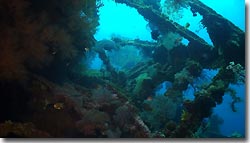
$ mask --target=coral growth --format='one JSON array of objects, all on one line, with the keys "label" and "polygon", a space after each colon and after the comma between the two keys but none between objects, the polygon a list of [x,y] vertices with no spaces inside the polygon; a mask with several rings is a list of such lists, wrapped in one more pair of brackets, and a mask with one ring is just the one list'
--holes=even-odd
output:
[{"label": "coral growth", "polygon": [[191,116],[190,113],[186,112],[188,111],[182,110],[181,119],[181,121],[189,120]]},{"label": "coral growth", "polygon": [[33,137],[40,138],[46,138],[51,137],[48,133],[37,129],[34,125],[33,123],[18,123],[10,121],[5,121],[5,123],[1,123],[0,126],[0,137],[11,137],[18,138],[16,137],[23,138],[35,138]]},{"label": "coral growth", "polygon": [[160,38],[159,40],[161,45],[163,45],[166,49],[171,50],[175,47],[178,47],[176,46],[180,45],[182,39],[180,35],[178,33],[170,32],[168,33],[167,33],[161,37]]},{"label": "coral growth", "polygon": [[152,101],[144,101],[144,104],[148,104],[146,105],[150,107],[150,110],[144,108],[144,110],[140,115],[141,117],[149,127],[151,129],[155,131],[160,129],[170,120],[172,120],[176,118],[177,108],[177,104],[179,103],[175,103],[172,99],[165,96],[155,96]]},{"label": "coral growth", "polygon": [[[60,69],[62,73],[66,70],[68,65],[79,59],[80,54],[79,50],[82,50],[82,47],[91,47],[93,44],[93,35],[98,24],[97,21],[97,10],[95,1],[83,0],[77,0],[73,2],[63,1],[56,3],[52,1],[40,2],[35,2],[31,0],[25,1],[27,0],[12,0],[8,1],[0,1],[1,8],[0,8],[2,20],[0,24],[2,28],[1,36],[2,38],[0,44],[3,49],[0,55],[0,78],[11,79],[19,79],[23,77],[27,77],[26,73],[32,71],[32,72],[37,71],[38,68],[43,68],[44,74],[48,72],[44,69],[49,68],[49,72],[57,67],[50,64],[56,64],[66,68]],[[81,18],[79,16],[82,10],[86,12],[86,16]],[[92,23],[83,23],[87,19],[92,19]],[[82,40],[86,40],[83,43]]]},{"label": "coral growth", "polygon": [[187,87],[189,82],[190,83],[193,79],[193,78],[186,69],[183,69],[183,70],[175,74],[174,84],[174,88],[175,87],[180,90],[185,90]]},{"label": "coral growth", "polygon": [[233,81],[232,81],[233,83],[242,82],[244,83],[245,81],[245,71],[242,65],[238,64],[233,63],[235,62],[230,62],[228,66],[227,65],[226,70],[231,71],[233,74]]},{"label": "coral growth", "polygon": [[120,128],[126,128],[127,125],[133,123],[134,121],[135,111],[134,107],[128,104],[126,104],[121,106],[115,110],[115,115],[113,116],[114,120],[116,123],[117,124],[118,124]]},{"label": "coral growth", "polygon": [[134,106],[130,105],[128,102],[123,105],[119,107],[116,111],[114,117],[113,115],[113,119],[116,125],[120,128],[122,132],[121,137],[133,137],[138,138],[147,137],[151,137],[151,132],[142,119],[136,114],[138,114]]},{"label": "coral growth", "polygon": [[[0,120],[0,137],[111,137],[144,138],[155,137],[159,138],[168,137],[201,137],[202,132],[208,136],[214,135],[219,136],[218,126],[222,121],[212,114],[213,108],[222,103],[225,92],[231,92],[233,99],[231,105],[232,111],[236,111],[234,104],[243,99],[237,97],[234,91],[229,88],[230,83],[245,83],[244,57],[244,32],[231,26],[230,22],[215,13],[205,6],[201,9],[202,4],[198,0],[194,3],[188,0],[165,0],[162,13],[158,10],[160,0],[114,0],[117,2],[124,3],[137,9],[151,25],[157,25],[153,30],[157,30],[152,34],[157,43],[153,42],[137,40],[125,40],[119,39],[96,41],[94,37],[98,23],[98,8],[104,5],[101,0],[61,0],[60,2],[53,0],[0,0],[1,47],[0,58],[0,89],[1,93],[0,108],[1,113]],[[213,48],[192,32],[188,30],[189,22],[183,27],[168,19],[178,20],[182,15],[182,11],[189,4],[194,15],[198,12],[204,17],[202,21],[214,43],[215,47]],[[219,73],[208,83],[200,87],[194,88],[195,99],[191,101],[183,99],[182,91],[187,89],[188,85],[193,83],[193,80],[201,74],[202,68],[214,68],[219,69]],[[97,52],[105,67],[98,71],[86,71],[83,55],[95,57]],[[172,84],[163,95],[155,95],[154,90],[158,84],[169,80]],[[184,37],[190,42],[187,46],[180,43]],[[127,71],[116,71],[121,67]],[[203,121],[210,116],[209,123]],[[231,137],[242,137],[236,133]],[[224,32],[218,33],[217,27]],[[209,22],[213,17],[215,22]],[[218,123],[209,126],[213,122]],[[116,58],[126,58],[120,60]]]},{"label": "coral growth", "polygon": [[136,85],[133,92],[136,94],[143,94],[141,93],[145,91],[143,90],[146,90],[148,85],[152,79],[148,74],[149,73],[142,73],[144,74],[140,74],[136,79]]},{"label": "coral growth", "polygon": [[168,16],[169,17],[174,20],[180,20],[182,18],[183,14],[183,10],[185,7],[186,9],[188,5],[187,4],[187,0],[165,0],[163,6],[160,8],[162,8],[162,12],[163,14]]},{"label": "coral growth", "polygon": [[105,134],[103,133],[107,130],[110,123],[110,119],[108,115],[106,113],[93,109],[92,110],[86,111],[84,114],[83,118],[76,123],[76,127],[81,131],[84,136],[89,137],[97,137]]}]

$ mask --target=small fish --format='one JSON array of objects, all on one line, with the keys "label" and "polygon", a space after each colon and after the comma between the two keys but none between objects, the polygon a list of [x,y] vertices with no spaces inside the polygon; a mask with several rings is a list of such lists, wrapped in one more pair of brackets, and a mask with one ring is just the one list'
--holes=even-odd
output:
[{"label": "small fish", "polygon": [[82,18],[88,16],[82,11],[81,10],[80,17]]},{"label": "small fish", "polygon": [[90,49],[86,47],[87,48],[84,48],[87,53]]},{"label": "small fish", "polygon": [[56,55],[57,52],[55,51],[51,53],[54,55]]},{"label": "small fish", "polygon": [[184,27],[186,28],[184,29],[188,29],[190,27],[190,23],[187,22]]},{"label": "small fish", "polygon": [[152,95],[151,97],[150,95],[149,98],[148,96],[146,100],[148,101],[152,101],[153,99]]},{"label": "small fish", "polygon": [[111,96],[113,99],[117,99],[118,97],[118,95],[114,93],[115,94],[111,94]]},{"label": "small fish", "polygon": [[62,103],[58,102],[59,103],[55,103],[53,106],[55,109],[60,110],[64,108],[64,103]]}]

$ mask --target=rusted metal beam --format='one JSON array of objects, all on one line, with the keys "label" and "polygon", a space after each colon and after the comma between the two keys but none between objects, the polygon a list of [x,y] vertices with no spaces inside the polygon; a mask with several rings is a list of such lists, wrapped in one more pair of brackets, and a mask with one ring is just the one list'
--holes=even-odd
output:
[{"label": "rusted metal beam", "polygon": [[231,22],[215,12],[215,11],[204,4],[198,0],[193,0],[188,2],[193,12],[197,12],[201,15],[203,16],[202,23],[207,29],[209,35],[214,45],[218,50],[220,55],[225,59],[225,62],[235,61],[235,62],[239,63],[244,66],[245,62],[245,33]]},{"label": "rusted metal beam", "polygon": [[175,32],[179,34],[188,40],[189,40],[189,42],[199,47],[204,48],[204,47],[208,48],[212,48],[212,46],[210,45],[204,40],[191,31],[182,26],[177,23],[170,20],[169,19],[168,17],[164,15],[158,10],[153,9],[151,6],[146,6],[133,1],[123,0],[114,0],[119,3],[124,3],[129,6],[132,7],[136,8],[141,15],[146,19],[148,20],[156,26],[157,26],[160,31],[164,33],[171,32],[169,31]]}]

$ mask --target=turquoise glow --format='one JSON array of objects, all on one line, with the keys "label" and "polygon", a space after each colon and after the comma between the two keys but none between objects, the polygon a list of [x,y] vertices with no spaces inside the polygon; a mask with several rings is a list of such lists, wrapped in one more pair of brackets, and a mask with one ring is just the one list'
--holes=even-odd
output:
[{"label": "turquoise glow", "polygon": [[245,0],[199,0],[202,2],[216,11],[216,12],[224,17],[229,20],[237,26],[242,30],[245,31]]},{"label": "turquoise glow", "polygon": [[95,35],[96,40],[109,39],[112,35],[125,37],[130,39],[134,39],[139,38],[137,39],[152,41],[150,33],[151,32],[147,27],[148,22],[140,15],[139,14],[135,8],[131,8],[127,6],[124,4],[120,4],[113,2],[115,1],[107,0],[103,0],[104,6],[99,9],[99,13],[100,19],[99,21],[100,25],[96,34]]}]

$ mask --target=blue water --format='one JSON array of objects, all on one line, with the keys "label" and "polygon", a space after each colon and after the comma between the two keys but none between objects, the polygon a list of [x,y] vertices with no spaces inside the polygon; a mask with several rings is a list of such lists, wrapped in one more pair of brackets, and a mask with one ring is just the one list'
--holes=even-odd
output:
[{"label": "blue water", "polygon": [[96,55],[93,60],[92,63],[93,64],[90,64],[88,68],[96,70],[100,70],[102,68],[103,62],[99,57],[100,56]]},{"label": "blue water", "polygon": [[164,95],[164,94],[168,89],[168,88],[172,87],[172,83],[168,81],[164,81],[164,82],[157,86],[155,92],[155,96],[159,96]]},{"label": "blue water", "polygon": [[[99,13],[100,19],[99,21],[100,25],[98,28],[99,29],[95,35],[95,38],[98,40],[110,38],[113,35],[118,35],[124,37],[133,39],[138,38],[144,40],[152,41],[150,33],[151,31],[147,27],[148,22],[138,13],[136,9],[128,7],[124,4],[118,4],[113,1],[109,0],[103,0],[104,6],[99,9]],[[245,31],[245,0],[200,0],[205,4],[212,8],[218,13],[232,22],[241,29]],[[194,18],[189,10],[185,10],[183,14],[184,16],[178,23],[184,26],[188,21],[190,24],[189,30],[193,31],[199,29],[199,21],[203,18],[199,15]],[[205,29],[196,33],[210,44],[212,44],[210,39]]]},{"label": "blue water", "polygon": [[203,69],[201,73],[200,77],[195,78],[193,81],[192,85],[190,84],[189,84],[187,89],[183,91],[183,98],[187,100],[191,100],[191,101],[195,98],[194,96],[194,92],[198,90],[199,90],[199,86],[203,85],[204,84],[208,85],[209,84],[212,82],[212,78],[217,75],[218,71],[218,69]]},{"label": "blue water", "polygon": [[[127,6],[123,4],[118,4],[111,0],[103,0],[104,6],[99,9],[100,21],[99,19],[100,25],[95,35],[96,40],[109,39],[113,36],[118,36],[129,39],[137,39],[150,41],[154,41],[151,37],[150,33],[151,31],[147,25],[148,23],[137,11],[136,9]],[[214,114],[218,114],[224,121],[220,126],[221,134],[228,136],[235,132],[245,135],[245,86],[242,84],[238,85],[231,85],[229,86],[235,89],[237,94],[242,100],[242,102],[236,103],[237,112],[232,112],[230,107],[230,103],[232,99],[230,95],[226,94],[223,97],[223,103],[219,105],[214,108]],[[204,3],[229,20],[237,26],[242,30],[245,31],[245,0],[200,0]],[[206,29],[201,29],[199,21],[203,18],[199,14],[195,17],[193,17],[189,9],[183,9],[183,18],[175,21],[181,25],[185,25],[187,22],[190,23],[190,27],[188,29],[196,34],[205,40],[208,44],[213,45],[207,33]],[[189,83],[187,90],[183,91],[183,95],[184,99],[188,99],[193,100],[195,91],[197,86],[206,82],[211,82],[211,79],[217,74],[218,70],[212,70],[204,69],[202,73],[201,77],[197,78],[191,86]],[[155,95],[163,95],[166,91],[171,85],[169,82],[165,82],[158,86]],[[102,61],[96,55],[95,59],[90,66],[90,68],[95,69],[100,69],[102,65]],[[183,43],[187,44],[189,42],[184,39]]]},{"label": "blue water", "polygon": [[[223,97],[223,102],[215,107],[213,110],[213,114],[217,114],[218,116],[224,120],[224,121],[219,127],[220,130],[222,135],[226,136],[230,136],[234,133],[239,133],[244,136],[245,134],[245,94],[245,85],[241,83],[237,84],[230,84],[229,88],[234,89],[236,92],[236,96],[240,97],[242,101],[235,104],[235,105],[237,112],[233,112],[231,108],[230,104],[232,101],[232,97],[227,92]],[[197,89],[197,86],[204,84],[204,83],[207,84],[211,83],[211,79],[218,73],[218,70],[214,69],[216,70],[203,69],[200,77],[199,77],[195,79],[192,85],[189,84],[187,89],[183,92],[183,98],[188,100],[192,100],[195,98],[194,95],[195,89]]]},{"label": "blue water", "polygon": [[[233,112],[231,108],[230,104],[232,101],[232,97],[227,92],[223,97],[223,102],[219,105],[216,106],[213,110],[213,114],[216,114],[224,121],[219,127],[221,134],[225,136],[230,136],[234,133],[238,133],[242,135],[243,136],[245,136],[245,89],[245,85],[241,83],[237,84],[230,84],[229,88],[234,89],[236,92],[236,96],[240,97],[242,101],[235,104],[235,105],[237,112]],[[211,82],[212,78],[219,72],[216,68],[215,70],[209,69],[203,69],[201,74],[200,77],[197,77],[192,84],[193,85],[189,84],[187,89],[183,91],[183,98],[186,100],[194,100],[195,96],[194,97],[195,88],[197,91],[199,85],[212,83]],[[172,82],[165,81],[156,88],[155,94],[156,96],[163,95],[168,89],[168,88],[172,86]]]},{"label": "blue water", "polygon": [[235,105],[237,112],[233,112],[230,106],[230,104],[232,101],[232,99],[230,95],[229,94],[225,94],[223,97],[223,103],[219,105],[217,105],[214,109],[214,114],[218,114],[224,121],[222,125],[220,125],[220,129],[222,134],[226,136],[228,136],[232,135],[232,133],[236,132],[241,134],[241,135],[245,136],[245,104],[246,100],[245,99],[245,85],[243,84],[236,85],[236,84],[234,85],[230,85],[230,87],[234,89],[236,91],[236,95],[242,99],[242,102],[236,103]]},{"label": "blue water", "polygon": [[103,0],[104,6],[99,9],[99,21],[100,25],[96,34],[95,33],[95,37],[97,40],[108,39],[113,35],[118,36],[120,36],[131,39],[140,38],[138,39],[152,41],[151,34],[150,36],[150,31],[147,27],[148,22],[140,15],[139,14],[135,8],[131,8],[127,6],[124,4],[118,4],[111,0]]},{"label": "blue water", "polygon": [[218,13],[224,17],[229,20],[237,26],[242,30],[245,31],[245,0],[199,0],[202,2],[213,9],[214,10]]}]

